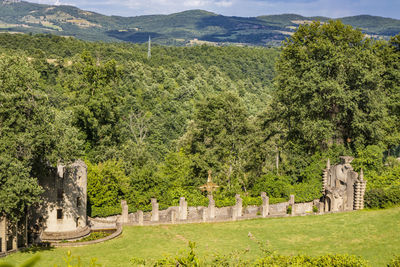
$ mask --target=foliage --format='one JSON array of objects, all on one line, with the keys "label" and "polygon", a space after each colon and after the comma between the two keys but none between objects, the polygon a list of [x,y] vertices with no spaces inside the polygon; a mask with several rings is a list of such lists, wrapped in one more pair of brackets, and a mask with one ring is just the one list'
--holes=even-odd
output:
[{"label": "foliage", "polygon": [[258,261],[254,266],[333,266],[342,267],[359,266],[359,267],[366,266],[370,265],[363,259],[361,257],[345,255],[327,255],[316,257],[303,256],[303,255],[294,256],[272,255],[273,256],[266,257]]},{"label": "foliage", "polygon": [[346,144],[350,147],[381,143],[387,133],[397,131],[389,126],[391,122],[386,104],[387,98],[383,87],[382,72],[384,68],[379,58],[372,50],[372,41],[364,37],[360,30],[355,30],[339,21],[330,21],[324,24],[317,22],[307,25],[301,25],[295,34],[285,42],[280,58],[277,63],[277,75],[275,79],[277,85],[275,108],[277,115],[284,123],[287,133],[287,140],[301,145],[305,151],[310,152],[327,148],[334,144]]},{"label": "foliage", "polygon": [[364,197],[364,202],[366,207],[371,208],[387,208],[395,205],[399,205],[400,203],[400,186],[390,186],[392,187],[382,188],[374,188],[367,191]]},{"label": "foliage", "polygon": [[92,216],[95,209],[94,207],[111,207],[108,209],[102,210],[103,213],[108,212],[112,210],[120,203],[121,197],[127,194],[128,186],[128,179],[125,174],[122,168],[122,163],[114,160],[109,160],[105,162],[94,165],[89,162],[87,163],[88,169],[88,187],[87,191],[88,195],[88,202],[92,209]]},{"label": "foliage", "polygon": [[91,232],[90,235],[81,239],[76,241],[77,242],[83,242],[96,240],[104,238],[110,235],[110,233],[99,231],[101,232]]}]

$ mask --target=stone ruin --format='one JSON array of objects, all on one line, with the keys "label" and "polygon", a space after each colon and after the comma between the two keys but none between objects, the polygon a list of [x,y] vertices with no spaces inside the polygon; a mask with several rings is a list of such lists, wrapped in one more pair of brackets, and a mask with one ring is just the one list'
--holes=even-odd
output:
[{"label": "stone ruin", "polygon": [[269,204],[269,198],[265,192],[261,193],[262,204],[244,206],[240,195],[235,195],[236,205],[229,207],[216,207],[212,193],[218,186],[212,182],[211,173],[209,171],[208,183],[199,188],[208,192],[209,203],[207,207],[190,207],[184,197],[180,198],[179,206],[170,207],[165,210],[159,210],[159,204],[155,198],[151,199],[152,211],[148,212],[138,211],[130,214],[126,200],[121,202],[122,214],[103,218],[87,218],[86,212],[87,192],[87,167],[83,161],[78,161],[68,166],[59,165],[55,173],[42,180],[41,186],[46,190],[43,196],[44,201],[36,210],[28,212],[26,216],[17,224],[10,224],[4,217],[0,219],[0,256],[36,241],[54,241],[77,239],[88,234],[91,229],[113,229],[120,225],[144,225],[188,223],[212,222],[258,218],[292,216],[300,216],[315,213],[316,206],[319,213],[348,211],[363,209],[364,195],[366,187],[366,182],[363,178],[363,171],[355,172],[350,164],[353,157],[343,156],[340,164],[331,167],[329,159],[323,174],[323,198],[304,203],[295,203],[295,196],[291,195],[289,201],[273,204]]},{"label": "stone ruin", "polygon": [[363,171],[361,170],[359,175],[355,172],[350,164],[354,158],[347,156],[341,156],[341,163],[334,166],[330,166],[330,160],[328,159],[327,165],[323,175],[323,188],[322,190],[323,196],[321,200],[324,208],[324,212],[330,212],[347,211],[363,209],[364,207],[364,195],[366,187],[366,182],[364,179]]}]

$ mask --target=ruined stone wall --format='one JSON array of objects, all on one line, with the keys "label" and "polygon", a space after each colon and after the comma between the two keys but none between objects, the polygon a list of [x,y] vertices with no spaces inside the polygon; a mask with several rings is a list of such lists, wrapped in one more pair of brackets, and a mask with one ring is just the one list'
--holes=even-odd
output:
[{"label": "ruined stone wall", "polygon": [[[313,214],[313,206],[319,207],[319,199],[305,203],[295,203],[293,194],[288,202],[279,203],[269,205],[269,199],[264,192],[260,195],[263,201],[261,206],[251,205],[243,207],[241,199],[239,195],[236,196],[236,204],[232,206],[218,208],[210,195],[209,207],[200,206],[196,207],[188,207],[185,199],[181,198],[179,206],[170,207],[164,210],[158,210],[159,206],[156,199],[152,199],[153,210],[149,212],[138,211],[134,213],[127,214],[126,202],[122,201],[122,214],[117,216],[112,216],[104,218],[91,218],[90,222],[92,229],[102,228],[119,223],[130,225],[153,225],[164,224],[187,223],[218,222],[256,218],[283,216],[306,215]],[[292,208],[292,214],[286,214],[290,205]]]}]

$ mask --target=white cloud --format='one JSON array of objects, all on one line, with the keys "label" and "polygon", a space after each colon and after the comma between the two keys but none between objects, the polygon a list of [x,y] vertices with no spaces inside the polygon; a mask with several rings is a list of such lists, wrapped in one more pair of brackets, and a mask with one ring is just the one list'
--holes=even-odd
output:
[{"label": "white cloud", "polygon": [[[400,1],[398,0],[327,0],[96,0],[60,0],[62,5],[66,1],[71,5],[74,5],[82,9],[93,11],[108,15],[135,16],[139,15],[160,14],[168,14],[198,8],[224,15],[247,16],[253,16],[273,14],[292,13],[308,16],[316,16],[339,17],[362,14],[369,14],[396,18],[400,18]],[[28,0],[28,1],[45,4],[55,4],[57,0]]]},{"label": "white cloud", "polygon": [[215,4],[216,6],[221,7],[230,7],[234,4],[233,3],[232,1],[217,1]]},{"label": "white cloud", "polygon": [[183,5],[187,7],[192,7],[196,8],[203,7],[207,6],[209,3],[209,1],[201,0],[187,0],[183,2]]}]

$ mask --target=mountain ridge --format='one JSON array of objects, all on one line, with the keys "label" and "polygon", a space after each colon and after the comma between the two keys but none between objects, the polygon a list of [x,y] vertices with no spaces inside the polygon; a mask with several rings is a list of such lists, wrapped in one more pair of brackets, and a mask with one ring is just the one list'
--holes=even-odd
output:
[{"label": "mountain ridge", "polygon": [[[61,5],[57,6],[18,1],[2,0],[0,6],[0,32],[27,33],[49,33],[64,36],[70,36],[89,41],[125,41],[137,43],[147,42],[149,35],[155,43],[170,45],[182,45],[208,43],[218,45],[227,44],[269,46],[278,45],[295,31],[298,25],[315,20],[323,22],[332,19],[320,16],[308,17],[296,14],[266,15],[250,17],[225,16],[201,9],[189,10],[166,15],[150,15],[127,17],[103,15],[95,12],[82,10],[73,6]],[[344,23],[362,29],[364,33],[377,38],[387,39],[400,32],[400,20],[369,15],[354,16],[339,18]]]}]

